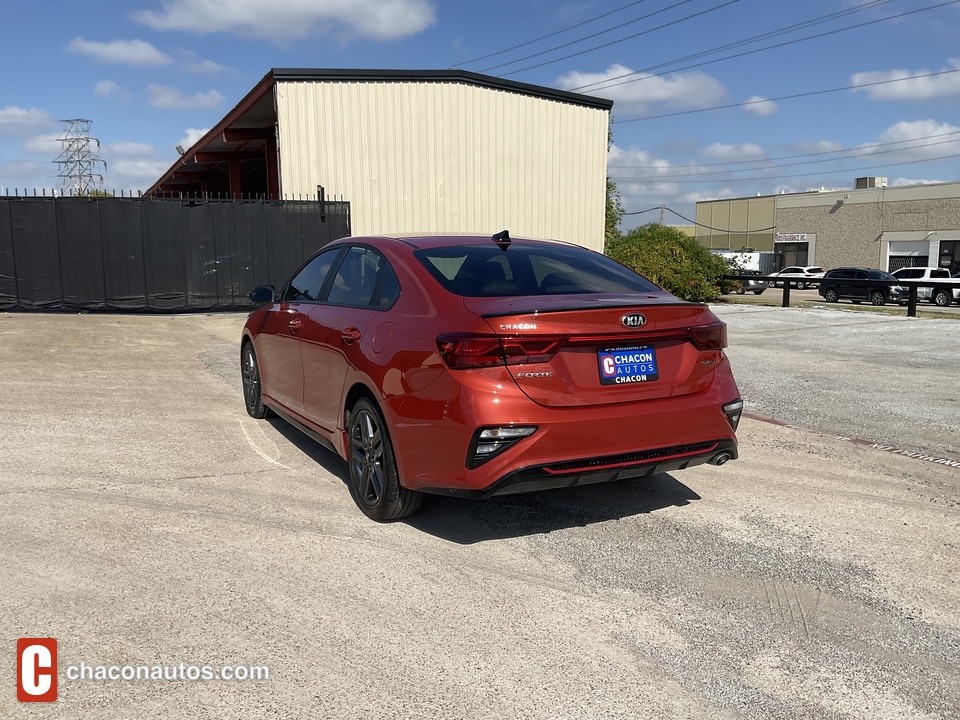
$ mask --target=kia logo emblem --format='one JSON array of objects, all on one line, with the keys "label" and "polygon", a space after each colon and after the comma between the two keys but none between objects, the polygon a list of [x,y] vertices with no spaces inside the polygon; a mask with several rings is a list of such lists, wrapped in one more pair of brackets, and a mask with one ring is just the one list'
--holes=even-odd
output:
[{"label": "kia logo emblem", "polygon": [[630,328],[639,328],[646,324],[646,318],[642,314],[636,313],[632,313],[622,317],[621,321],[624,326]]}]

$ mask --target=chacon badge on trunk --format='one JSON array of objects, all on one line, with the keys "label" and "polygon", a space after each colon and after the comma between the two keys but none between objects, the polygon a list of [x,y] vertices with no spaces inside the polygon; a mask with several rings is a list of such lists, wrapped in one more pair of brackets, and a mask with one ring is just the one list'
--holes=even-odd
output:
[{"label": "chacon badge on trunk", "polygon": [[646,319],[644,315],[637,313],[632,313],[624,316],[621,319],[622,324],[626,327],[631,328],[638,328],[646,324]]}]

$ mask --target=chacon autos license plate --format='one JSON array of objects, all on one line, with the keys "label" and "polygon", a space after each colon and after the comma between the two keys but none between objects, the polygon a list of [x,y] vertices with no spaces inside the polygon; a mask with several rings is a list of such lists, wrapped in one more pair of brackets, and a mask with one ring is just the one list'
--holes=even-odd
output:
[{"label": "chacon autos license plate", "polygon": [[601,349],[597,351],[600,379],[601,385],[612,385],[656,381],[659,376],[655,350],[649,346],[635,346],[631,347]]}]

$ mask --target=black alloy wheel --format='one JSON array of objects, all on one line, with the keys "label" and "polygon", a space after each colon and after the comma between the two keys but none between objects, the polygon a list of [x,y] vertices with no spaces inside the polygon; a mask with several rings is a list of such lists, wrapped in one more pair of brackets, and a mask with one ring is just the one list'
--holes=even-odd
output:
[{"label": "black alloy wheel", "polygon": [[244,344],[241,354],[241,372],[244,398],[246,410],[250,416],[259,419],[270,417],[274,413],[264,405],[262,398],[259,366],[252,343],[248,341]]},{"label": "black alloy wheel", "polygon": [[348,460],[351,496],[363,513],[372,519],[383,522],[407,517],[418,509],[422,500],[422,494],[401,487],[392,445],[383,417],[376,405],[369,398],[361,398],[354,406],[349,416],[348,429]]},{"label": "black alloy wheel", "polygon": [[835,303],[839,301],[839,294],[835,288],[826,288],[823,296],[826,302]]}]

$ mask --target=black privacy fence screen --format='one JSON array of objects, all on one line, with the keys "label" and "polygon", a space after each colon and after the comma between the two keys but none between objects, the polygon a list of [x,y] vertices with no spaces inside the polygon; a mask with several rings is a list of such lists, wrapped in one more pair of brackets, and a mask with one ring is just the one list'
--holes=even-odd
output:
[{"label": "black privacy fence screen", "polygon": [[329,241],[351,234],[349,202],[204,200],[170,200],[104,197],[0,197],[0,310],[102,310],[171,312],[250,307],[249,291],[260,284],[281,285],[304,260]]}]

